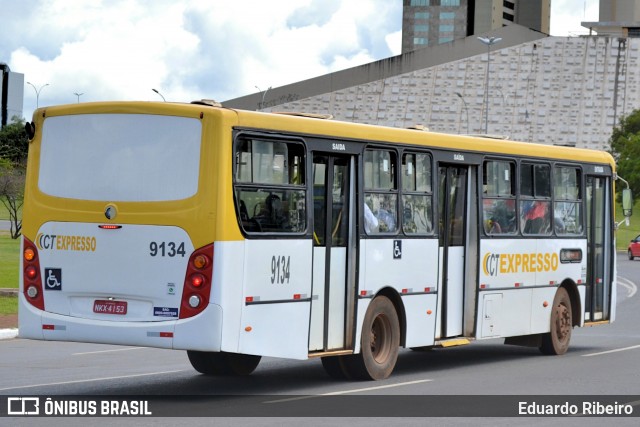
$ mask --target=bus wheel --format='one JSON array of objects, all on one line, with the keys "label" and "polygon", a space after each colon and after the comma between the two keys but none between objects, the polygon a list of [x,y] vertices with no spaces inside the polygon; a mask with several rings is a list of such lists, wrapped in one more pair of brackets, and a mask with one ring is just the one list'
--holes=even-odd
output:
[{"label": "bus wheel", "polygon": [[544,354],[551,355],[562,355],[568,350],[573,326],[572,319],[571,301],[565,288],[559,288],[555,296],[552,309],[550,324],[550,332],[542,335],[542,342],[539,350]]},{"label": "bus wheel", "polygon": [[222,352],[213,352],[187,351],[188,358],[194,369],[203,374],[208,375],[218,375],[245,376],[251,374],[256,368],[261,360],[261,356]]},{"label": "bus wheel", "polygon": [[399,350],[400,334],[399,319],[393,304],[386,296],[377,296],[370,304],[365,315],[362,328],[361,345],[361,353],[344,357],[344,365],[349,375],[353,378],[367,380],[380,380],[389,377],[395,366]]},{"label": "bus wheel", "polygon": [[348,373],[344,365],[344,361],[343,356],[329,356],[325,357],[321,357],[323,367],[329,376],[335,379],[348,379]]}]

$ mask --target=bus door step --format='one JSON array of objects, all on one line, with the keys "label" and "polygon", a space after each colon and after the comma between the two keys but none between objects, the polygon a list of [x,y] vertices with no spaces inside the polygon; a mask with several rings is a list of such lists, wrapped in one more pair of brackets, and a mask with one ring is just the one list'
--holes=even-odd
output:
[{"label": "bus door step", "polygon": [[457,337],[459,338],[455,338],[440,340],[435,342],[434,346],[441,347],[445,348],[450,347],[466,345],[470,344],[471,342],[469,339],[465,338],[461,338]]}]

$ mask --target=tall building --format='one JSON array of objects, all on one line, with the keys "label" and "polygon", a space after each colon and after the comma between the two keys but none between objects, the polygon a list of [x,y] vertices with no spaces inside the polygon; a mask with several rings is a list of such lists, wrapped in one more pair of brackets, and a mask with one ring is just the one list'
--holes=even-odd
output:
[{"label": "tall building", "polygon": [[23,74],[12,72],[7,64],[0,62],[0,127],[3,127],[10,122],[13,116],[17,116],[22,118],[23,100],[24,76]]},{"label": "tall building", "polygon": [[546,34],[550,32],[550,0],[403,0],[403,21],[402,54],[420,48],[446,43],[477,34],[481,34],[515,23]]},{"label": "tall building", "polygon": [[640,37],[640,0],[609,0],[603,1],[601,0],[599,4],[599,22],[582,22],[582,26],[589,28],[592,34],[594,30],[599,35],[619,37]]}]

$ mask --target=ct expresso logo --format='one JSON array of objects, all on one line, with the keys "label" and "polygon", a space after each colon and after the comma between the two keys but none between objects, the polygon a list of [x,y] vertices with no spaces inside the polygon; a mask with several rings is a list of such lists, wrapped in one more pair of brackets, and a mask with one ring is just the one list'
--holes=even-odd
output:
[{"label": "ct expresso logo", "polygon": [[504,253],[500,254],[487,252],[483,257],[482,265],[483,271],[486,276],[496,276],[499,274],[506,274],[530,272],[542,272],[557,271],[559,264],[559,258],[558,254],[549,252],[545,253]]},{"label": "ct expresso logo", "polygon": [[36,244],[39,250],[51,250],[74,251],[78,251],[95,252],[97,245],[97,241],[95,236],[60,235],[39,233],[36,237]]}]

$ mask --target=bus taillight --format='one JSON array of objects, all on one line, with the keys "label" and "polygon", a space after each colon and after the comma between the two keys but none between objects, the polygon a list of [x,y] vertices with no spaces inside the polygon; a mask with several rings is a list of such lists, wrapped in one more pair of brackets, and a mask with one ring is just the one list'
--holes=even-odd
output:
[{"label": "bus taillight", "polygon": [[186,271],[179,316],[180,319],[188,318],[194,316],[204,310],[208,304],[210,295],[213,271],[213,243],[197,250],[191,255]]},{"label": "bus taillight", "polygon": [[195,274],[191,276],[191,283],[194,287],[199,288],[206,282],[206,280],[202,274]]},{"label": "bus taillight", "polygon": [[37,249],[33,243],[28,239],[24,237],[23,264],[23,292],[27,301],[35,307],[41,310],[44,310],[44,303],[41,278],[39,274],[40,268]]},{"label": "bus taillight", "polygon": [[205,268],[209,263],[210,261],[207,257],[206,255],[201,254],[196,256],[193,259],[193,265],[196,269],[201,270]]}]

